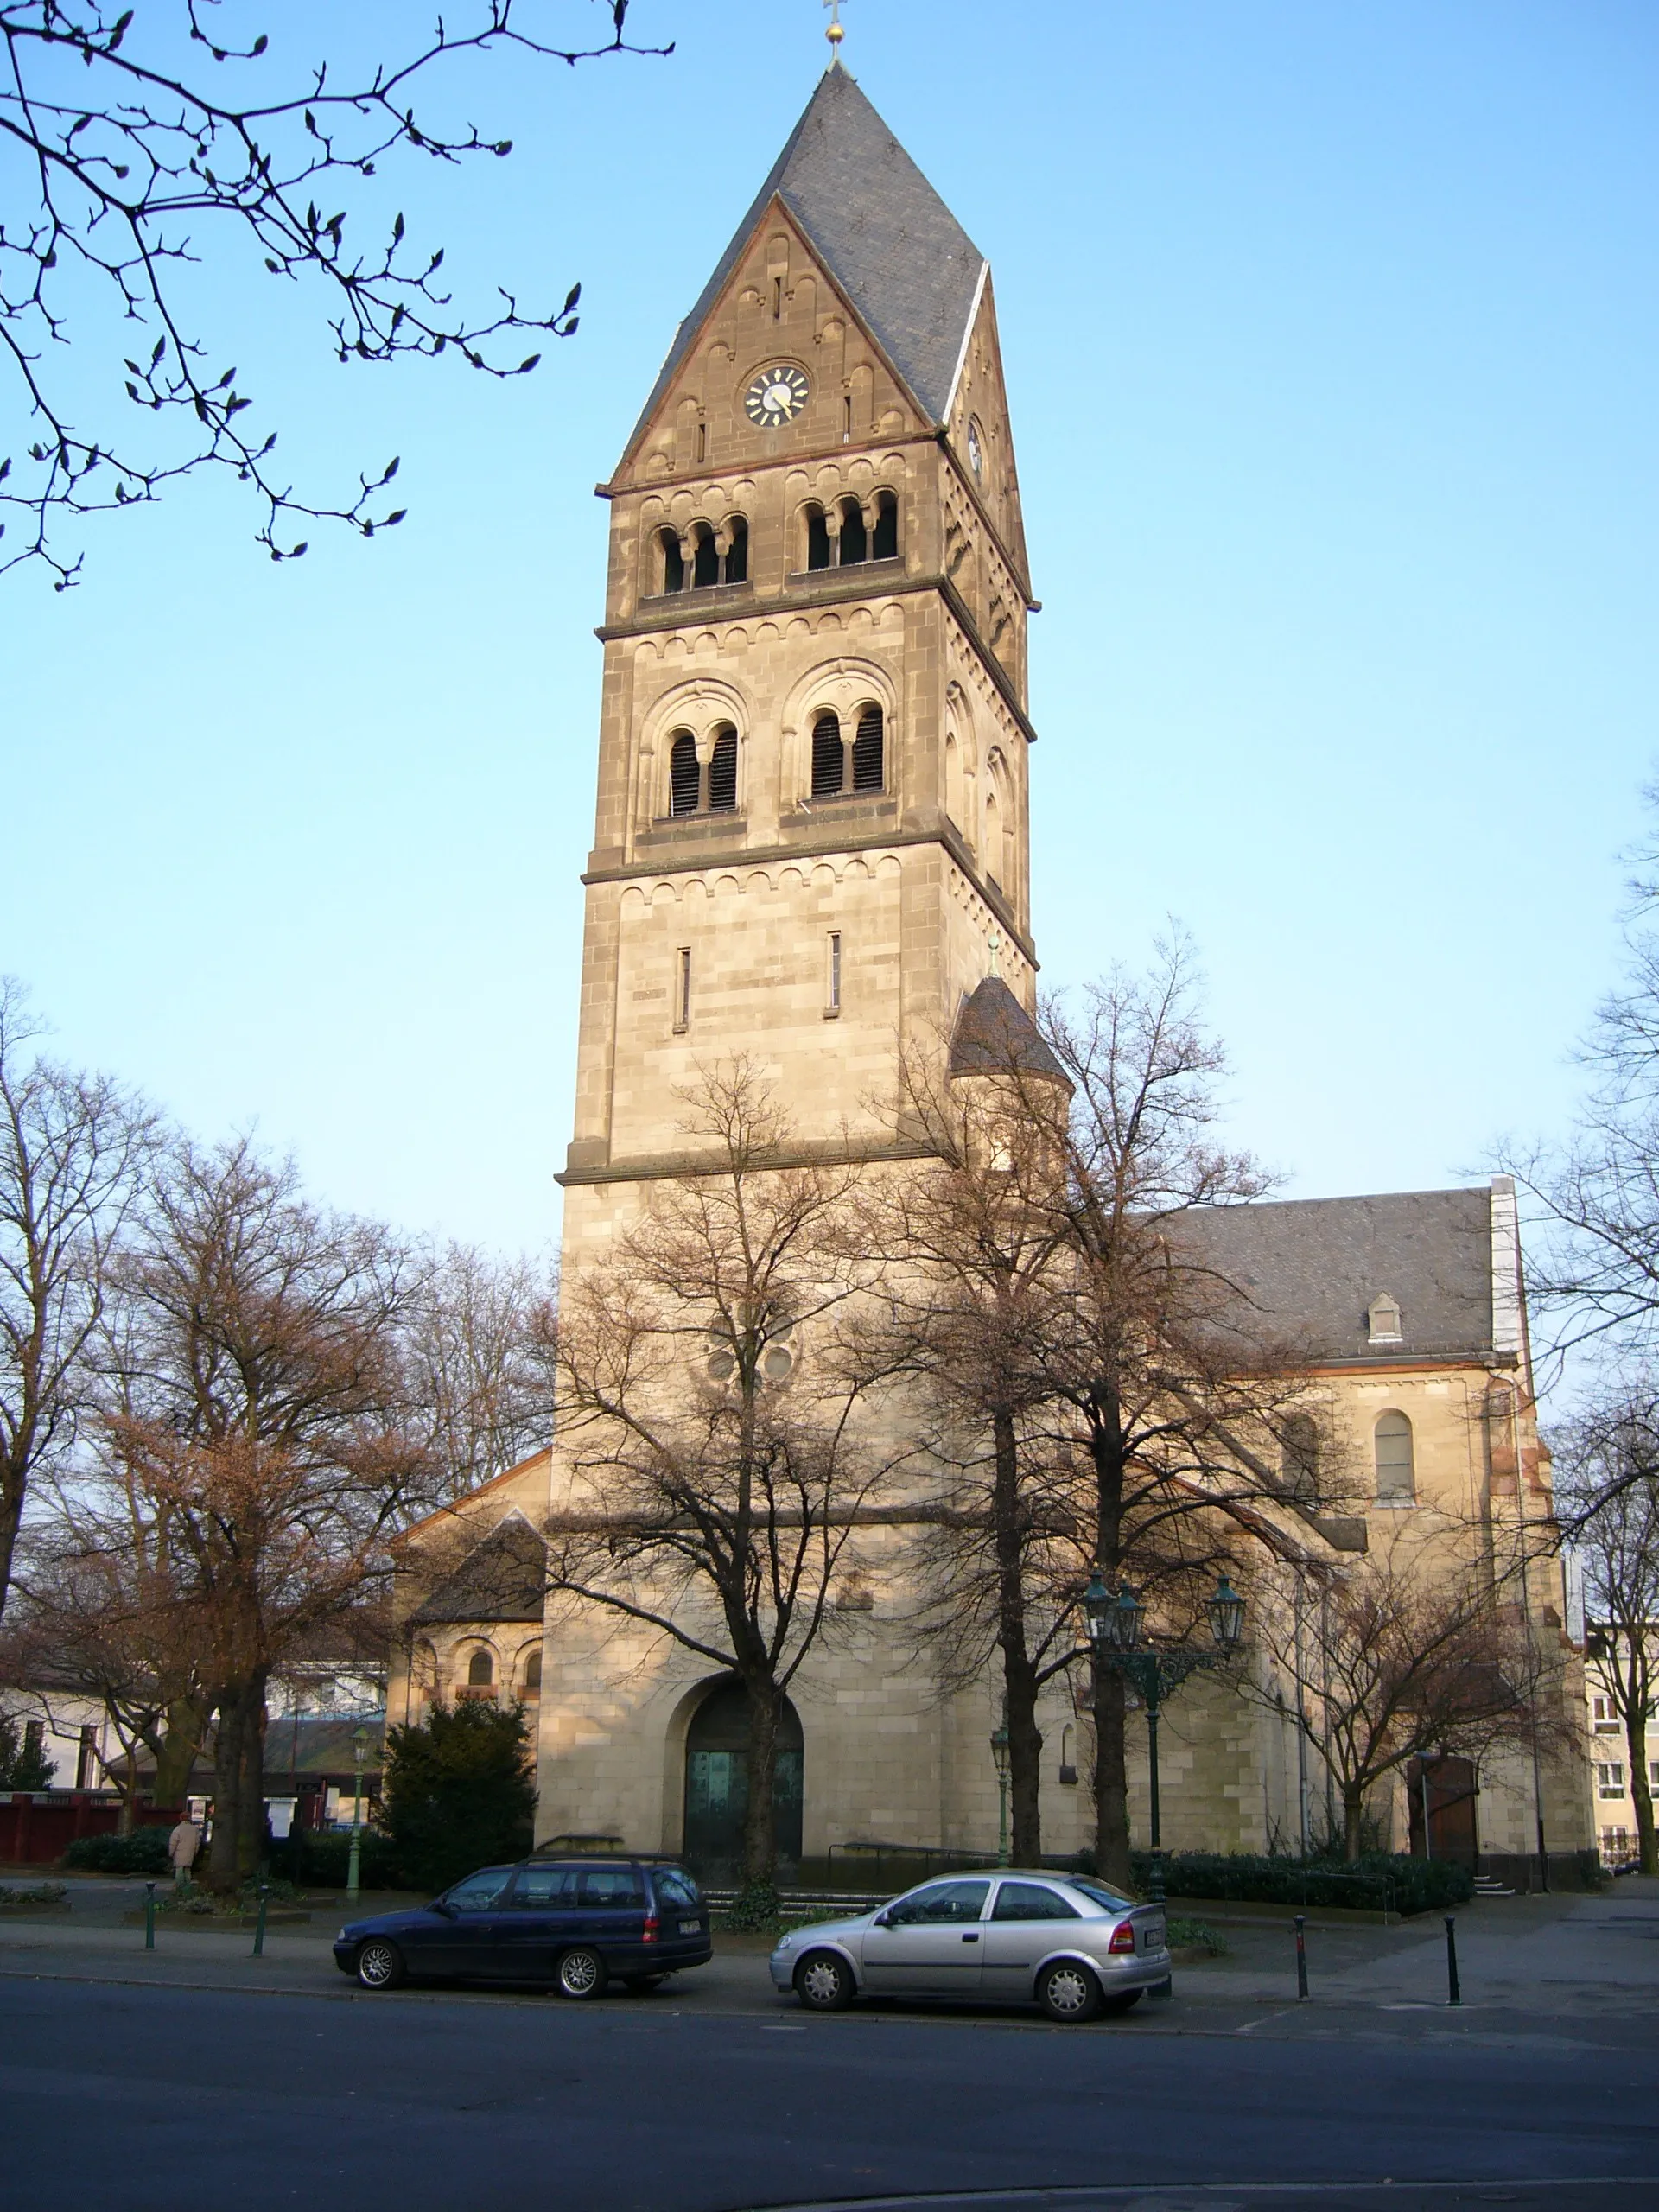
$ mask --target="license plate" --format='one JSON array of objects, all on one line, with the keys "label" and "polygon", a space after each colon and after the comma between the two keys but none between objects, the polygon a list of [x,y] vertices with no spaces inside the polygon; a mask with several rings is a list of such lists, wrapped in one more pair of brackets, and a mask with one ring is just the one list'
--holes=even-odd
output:
[{"label": "license plate", "polygon": [[702,1923],[700,1918],[680,1919],[678,1925],[680,1934],[686,1936],[701,1933],[702,1929]]},{"label": "license plate", "polygon": [[1161,1948],[1165,1941],[1166,1930],[1164,1923],[1154,1923],[1142,1926],[1142,1948],[1152,1949]]}]

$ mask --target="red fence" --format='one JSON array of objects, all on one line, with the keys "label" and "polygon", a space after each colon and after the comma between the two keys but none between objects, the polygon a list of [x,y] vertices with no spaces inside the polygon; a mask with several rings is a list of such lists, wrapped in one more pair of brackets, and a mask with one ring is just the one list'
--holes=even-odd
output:
[{"label": "red fence", "polygon": [[[108,1793],[54,1791],[45,1793],[14,1793],[0,1801],[0,1864],[48,1864],[55,1861],[72,1841],[82,1837],[116,1833],[119,1821],[119,1802]],[[177,1819],[177,1808],[158,1808],[142,1802],[134,1813],[137,1826],[172,1826]]]}]

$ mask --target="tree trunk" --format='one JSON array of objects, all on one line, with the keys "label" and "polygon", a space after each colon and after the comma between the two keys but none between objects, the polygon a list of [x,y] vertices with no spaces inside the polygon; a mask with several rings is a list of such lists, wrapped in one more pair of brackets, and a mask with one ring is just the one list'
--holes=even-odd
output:
[{"label": "tree trunk", "polygon": [[205,1732],[208,1712],[204,1700],[188,1695],[176,1700],[166,1709],[166,1730],[157,1753],[155,1785],[155,1802],[157,1807],[181,1807],[187,1797],[190,1774]]},{"label": "tree trunk", "polygon": [[0,1617],[3,1616],[10,1587],[13,1560],[26,1496],[27,1477],[24,1466],[13,1467],[8,1459],[0,1457]]},{"label": "tree trunk", "polygon": [[774,1791],[777,1741],[782,1697],[771,1681],[749,1681],[747,1685],[748,1703],[747,1800],[744,1831],[744,1886],[773,1885],[777,1875]]},{"label": "tree trunk", "polygon": [[1133,1879],[1127,1793],[1125,1686],[1123,1677],[1113,1669],[1097,1669],[1091,1698],[1095,1742],[1094,1783],[1096,1872],[1103,1879],[1127,1891]]},{"label": "tree trunk", "polygon": [[1359,1785],[1344,1783],[1343,1789],[1344,1852],[1345,1861],[1355,1861],[1362,1855],[1363,1790]]},{"label": "tree trunk", "polygon": [[208,1885],[223,1892],[233,1891],[257,1870],[264,1843],[263,1760],[265,1678],[264,1669],[220,1690],[216,1701],[218,1718],[215,1753],[213,1834],[208,1868]]},{"label": "tree trunk", "polygon": [[1043,1738],[1036,1719],[1037,1672],[1030,1659],[1026,1631],[1025,1549],[1021,1521],[1018,1446],[1012,1415],[1001,1408],[993,1416],[995,1460],[993,1508],[998,1590],[998,1641],[1002,1660],[1008,1741],[1012,1860],[1017,1866],[1036,1867],[1040,1862],[1040,1763]]},{"label": "tree trunk", "polygon": [[1626,1713],[1626,1738],[1630,1771],[1631,1791],[1637,1835],[1640,1873],[1649,1878],[1659,1873],[1659,1847],[1656,1841],[1653,1802],[1648,1773],[1645,1696],[1640,1695],[1629,1700]]}]

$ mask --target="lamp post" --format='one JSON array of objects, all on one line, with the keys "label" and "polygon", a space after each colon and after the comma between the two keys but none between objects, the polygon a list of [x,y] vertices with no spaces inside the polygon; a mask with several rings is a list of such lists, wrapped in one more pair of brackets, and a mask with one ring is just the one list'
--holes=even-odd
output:
[{"label": "lamp post", "polygon": [[990,1745],[997,1777],[999,1798],[999,1834],[998,1866],[1006,1867],[1009,1863],[1008,1795],[1010,1771],[1010,1745],[1007,1723],[1004,1719],[991,1734]]},{"label": "lamp post", "polygon": [[363,1778],[371,1732],[365,1726],[359,1725],[353,1732],[353,1752],[355,1774],[353,1821],[348,1859],[347,1896],[355,1902],[359,1893],[360,1855],[362,1818]]},{"label": "lamp post", "polygon": [[1093,1666],[1119,1671],[1141,1695],[1147,1714],[1149,1763],[1149,1824],[1152,1865],[1149,1885],[1152,1902],[1162,1902],[1165,1896],[1160,1815],[1159,1727],[1161,1704],[1192,1672],[1225,1663],[1234,1656],[1242,1637],[1244,1602],[1224,1574],[1205,1607],[1213,1639],[1210,1647],[1175,1646],[1158,1650],[1141,1644],[1145,1608],[1126,1582],[1115,1598],[1107,1589],[1097,1565],[1082,1598]]}]

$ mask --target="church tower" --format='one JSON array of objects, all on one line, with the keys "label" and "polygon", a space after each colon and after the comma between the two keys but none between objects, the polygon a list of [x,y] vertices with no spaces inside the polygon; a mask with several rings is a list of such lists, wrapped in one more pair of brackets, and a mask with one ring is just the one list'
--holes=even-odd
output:
[{"label": "church tower", "polygon": [[766,1067],[806,1148],[849,1130],[871,1160],[910,1150],[874,1103],[891,1093],[900,1040],[949,1035],[965,998],[997,967],[1022,1005],[1033,1000],[1027,850],[1027,617],[1033,609],[988,266],[839,62],[828,71],[671,346],[610,482],[611,528],[595,836],[588,870],[575,1123],[566,1168],[565,1267],[579,1268],[618,1211],[632,1212],[642,1185],[682,1164],[678,1094],[703,1066],[746,1053]]}]

